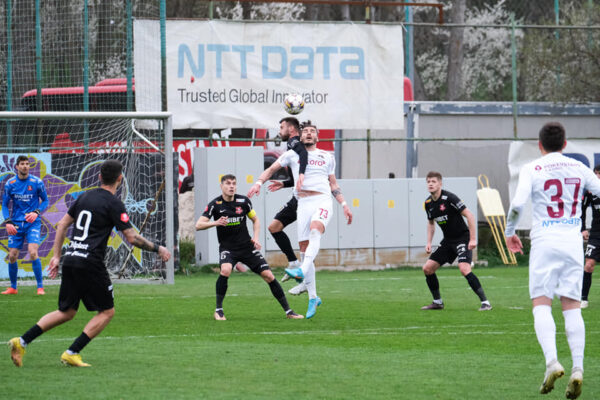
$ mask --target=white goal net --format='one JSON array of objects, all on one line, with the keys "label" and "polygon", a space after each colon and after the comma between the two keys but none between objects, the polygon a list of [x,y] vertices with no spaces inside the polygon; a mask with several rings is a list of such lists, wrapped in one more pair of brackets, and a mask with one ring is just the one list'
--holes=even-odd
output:
[{"label": "white goal net", "polygon": [[[42,226],[39,254],[43,267],[47,266],[51,257],[57,223],[80,194],[99,185],[99,167],[105,159],[116,159],[124,164],[124,181],[116,194],[124,203],[133,226],[151,241],[157,241],[168,246],[172,252],[174,243],[174,211],[172,138],[169,113],[137,113],[17,112],[1,112],[0,117],[0,190],[3,194],[5,183],[16,174],[16,160],[19,155],[25,155],[29,157],[31,167],[30,174],[41,178],[45,185],[49,202],[48,210],[41,214]],[[113,279],[149,278],[168,283],[173,283],[173,261],[163,263],[155,253],[144,251],[131,246],[120,232],[113,230],[108,241],[105,263]],[[8,237],[3,224],[0,233],[0,252],[4,253],[0,260],[0,278],[7,278]],[[31,269],[27,246],[23,246],[19,259],[19,276],[27,276]]]}]

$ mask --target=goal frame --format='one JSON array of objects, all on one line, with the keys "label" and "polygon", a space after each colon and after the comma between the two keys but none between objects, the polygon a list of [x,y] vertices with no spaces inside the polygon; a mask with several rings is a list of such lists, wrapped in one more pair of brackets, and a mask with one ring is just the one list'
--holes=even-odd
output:
[{"label": "goal frame", "polygon": [[[173,152],[172,112],[48,112],[0,111],[0,121],[21,120],[35,120],[44,119],[48,120],[65,119],[76,119],[80,120],[93,119],[123,119],[162,120],[164,124],[165,176],[165,187],[166,247],[174,253],[174,197],[173,192],[174,188],[173,175],[174,177]],[[172,256],[166,263],[166,276],[163,283],[170,284],[174,284],[174,260]],[[116,282],[125,282],[130,280],[119,280]]]}]

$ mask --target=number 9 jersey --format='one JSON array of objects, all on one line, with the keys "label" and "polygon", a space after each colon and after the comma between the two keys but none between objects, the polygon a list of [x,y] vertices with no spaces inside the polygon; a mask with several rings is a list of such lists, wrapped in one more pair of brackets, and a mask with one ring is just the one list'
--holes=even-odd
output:
[{"label": "number 9 jersey", "polygon": [[505,233],[507,237],[514,235],[517,223],[527,201],[531,196],[532,206],[532,225],[530,234],[531,240],[546,238],[565,240],[571,240],[577,237],[581,240],[581,201],[585,189],[596,195],[600,195],[600,181],[592,170],[579,161],[565,156],[558,152],[551,152],[525,165],[520,172],[518,186],[507,217],[507,224]]},{"label": "number 9 jersey", "polygon": [[121,200],[107,190],[100,188],[96,188],[85,192],[79,196],[69,209],[68,213],[74,220],[73,229],[70,238],[70,242],[64,255],[64,264],[68,266],[104,269],[104,257],[108,239],[114,226],[121,231],[132,227],[124,205]]}]

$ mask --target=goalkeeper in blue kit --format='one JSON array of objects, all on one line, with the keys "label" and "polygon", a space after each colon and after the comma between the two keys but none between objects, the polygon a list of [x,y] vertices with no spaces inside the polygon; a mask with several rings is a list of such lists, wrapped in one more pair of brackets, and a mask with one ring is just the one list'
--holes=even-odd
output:
[{"label": "goalkeeper in blue kit", "polygon": [[[2,207],[5,228],[8,235],[9,261],[8,269],[11,286],[1,294],[17,294],[18,255],[26,239],[28,244],[28,252],[32,263],[32,267],[37,283],[37,295],[44,295],[43,280],[41,261],[38,257],[38,251],[40,239],[41,220],[39,216],[48,206],[48,199],[45,187],[41,179],[29,174],[30,165],[28,156],[20,155],[17,159],[16,165],[17,173],[15,177],[9,179],[4,188]],[[12,210],[9,210],[9,205],[12,201]]]}]

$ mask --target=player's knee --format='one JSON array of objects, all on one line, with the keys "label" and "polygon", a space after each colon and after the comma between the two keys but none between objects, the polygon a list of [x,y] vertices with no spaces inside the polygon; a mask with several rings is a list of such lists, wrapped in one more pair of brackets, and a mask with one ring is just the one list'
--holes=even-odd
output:
[{"label": "player's knee", "polygon": [[100,313],[105,319],[109,321],[113,318],[115,313],[115,309],[113,308],[110,309],[101,311]]},{"label": "player's knee", "polygon": [[69,309],[69,310],[62,312],[63,316],[63,320],[64,322],[69,321],[73,319],[77,313],[77,310],[73,309]]},{"label": "player's knee", "polygon": [[269,283],[273,281],[275,278],[271,270],[266,270],[262,272],[261,271],[261,276],[265,282]]},{"label": "player's knee", "polygon": [[274,220],[269,224],[268,229],[271,234],[276,233],[282,231],[283,227],[281,223],[279,221],[275,220]]},{"label": "player's knee", "polygon": [[38,251],[36,250],[28,250],[29,256],[31,260],[36,260],[38,257]]},{"label": "player's knee", "polygon": [[222,264],[220,267],[220,275],[222,275],[226,277],[229,277],[232,271],[232,265],[230,264]]},{"label": "player's knee", "polygon": [[587,260],[584,267],[585,272],[589,273],[593,273],[595,268],[595,261],[593,260]]},{"label": "player's knee", "polygon": [[472,269],[470,264],[468,263],[459,263],[459,269],[462,275],[465,276],[472,272]]}]

